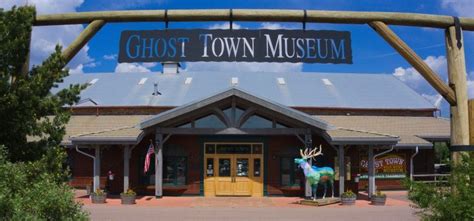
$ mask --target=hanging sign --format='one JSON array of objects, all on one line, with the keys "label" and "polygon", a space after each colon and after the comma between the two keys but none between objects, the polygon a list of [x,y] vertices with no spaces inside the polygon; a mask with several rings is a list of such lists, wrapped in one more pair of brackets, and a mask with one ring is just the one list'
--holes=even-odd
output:
[{"label": "hanging sign", "polygon": [[[395,154],[390,154],[377,158],[374,163],[376,175],[375,173],[376,178],[388,179],[393,178],[406,178],[407,167],[406,160],[406,155],[401,153]],[[360,165],[360,171],[362,179],[367,179],[368,167],[368,162],[366,156],[361,156]]]},{"label": "hanging sign", "polygon": [[119,62],[159,62],[170,61],[183,62],[190,61],[267,62],[317,63],[352,64],[352,57],[350,31],[337,31],[323,30],[319,31],[309,30],[221,30],[195,29],[177,29],[175,30],[158,30],[124,31],[121,34],[119,53]]}]

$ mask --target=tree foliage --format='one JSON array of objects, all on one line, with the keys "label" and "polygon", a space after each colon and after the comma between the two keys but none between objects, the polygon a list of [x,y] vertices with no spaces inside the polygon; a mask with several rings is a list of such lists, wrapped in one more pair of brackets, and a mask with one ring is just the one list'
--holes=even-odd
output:
[{"label": "tree foliage", "polygon": [[23,71],[23,66],[29,51],[29,45],[32,27],[35,16],[35,9],[31,7],[15,7],[8,11],[0,10],[0,219],[11,220],[80,220],[87,219],[87,214],[81,211],[81,205],[74,201],[74,194],[69,186],[64,182],[68,172],[64,163],[66,156],[64,148],[59,146],[65,132],[65,125],[69,119],[71,113],[65,107],[79,100],[79,93],[83,86],[79,85],[71,85],[68,89],[57,90],[54,94],[50,91],[68,75],[68,70],[64,68],[65,62],[61,55],[61,47],[57,46],[54,53],[49,56],[41,65],[32,67],[30,71]]},{"label": "tree foliage", "polygon": [[419,213],[424,220],[457,220],[461,221],[474,220],[474,158],[465,155],[459,165],[454,166],[451,175],[446,184],[428,184],[424,183],[408,182],[408,187],[412,187],[409,193],[409,197],[415,205],[419,209]]},{"label": "tree foliage", "polygon": [[0,11],[0,114],[0,141],[8,150],[8,159],[13,162],[39,160],[48,148],[58,146],[64,134],[64,125],[69,119],[69,111],[64,106],[75,102],[79,99],[78,95],[83,86],[73,85],[54,94],[50,92],[69,72],[64,68],[65,62],[61,55],[61,47],[57,46],[55,52],[40,65],[32,67],[28,73],[22,73],[22,67],[29,52],[29,45],[32,27],[36,10],[32,7],[21,7],[6,11]]}]

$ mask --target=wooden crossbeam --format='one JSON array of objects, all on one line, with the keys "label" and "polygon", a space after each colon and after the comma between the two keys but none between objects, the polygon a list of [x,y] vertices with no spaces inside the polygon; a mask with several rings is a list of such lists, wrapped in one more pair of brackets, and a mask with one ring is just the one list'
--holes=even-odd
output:
[{"label": "wooden crossbeam", "polygon": [[369,23],[370,26],[380,35],[401,55],[432,85],[451,105],[456,105],[456,99],[454,91],[446,84],[439,77],[411,48],[390,29],[385,23],[378,21]]},{"label": "wooden crossbeam", "polygon": [[68,63],[82,48],[103,26],[106,22],[103,20],[93,20],[80,34],[62,53],[63,58],[64,58],[66,63]]},{"label": "wooden crossbeam", "polygon": [[[281,22],[303,22],[306,18],[306,22],[331,23],[358,24],[365,24],[376,21],[380,21],[387,24],[439,28],[446,28],[453,25],[455,20],[450,16],[413,13],[372,12],[334,11],[310,10],[306,10],[306,17],[304,10],[286,10],[264,9],[233,9],[232,12],[228,9],[202,9],[200,10],[168,10],[165,17],[165,10],[147,10],[84,12],[60,14],[38,15],[36,17],[34,25],[38,26],[47,25],[82,24],[89,23],[95,20],[103,20],[107,22],[131,22],[164,21],[196,21],[258,21]],[[460,18],[460,24],[463,30],[474,30],[474,18],[465,18]]]}]

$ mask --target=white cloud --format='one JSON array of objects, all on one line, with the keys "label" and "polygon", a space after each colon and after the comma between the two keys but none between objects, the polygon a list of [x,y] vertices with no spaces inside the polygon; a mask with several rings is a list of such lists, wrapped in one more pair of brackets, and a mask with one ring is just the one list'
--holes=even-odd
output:
[{"label": "white cloud", "polygon": [[[85,28],[81,25],[62,25],[60,26],[37,26],[33,28],[31,46],[31,50],[30,65],[36,65],[41,64],[54,50],[56,44],[62,45],[64,50],[81,32]],[[0,6],[8,10],[14,5],[32,5],[36,6],[37,14],[48,14],[59,13],[76,12],[76,10],[83,2],[83,0],[70,0],[66,1],[46,0],[13,0],[11,1],[1,1]],[[86,44],[67,66],[74,70],[81,70],[84,65],[95,61],[88,54],[89,47]],[[83,65],[82,67],[78,65]]]},{"label": "white cloud", "polygon": [[[447,113],[449,113],[449,105],[446,100],[442,99],[442,96],[434,90],[431,85],[412,67],[405,68],[399,67],[394,70],[393,75],[399,79],[404,82],[410,87],[420,94],[431,103],[441,110],[442,115],[446,116]],[[448,77],[447,72],[447,62],[445,56],[427,56],[424,60],[441,78],[443,80],[447,82]],[[474,72],[470,72],[468,76],[467,82],[468,90],[468,95],[470,98],[474,98]]]},{"label": "white cloud", "polygon": [[[303,63],[268,63],[246,62],[187,62],[186,67],[184,71],[204,71],[227,72],[301,72],[303,68]],[[289,29],[292,26],[284,26],[280,24],[276,23],[271,23],[267,22],[260,25],[261,29],[281,29],[285,28]],[[219,24],[215,24],[208,27],[211,29],[229,29],[229,23],[223,23]],[[246,28],[234,23],[233,25],[233,29],[246,29]]]},{"label": "white cloud", "polygon": [[144,66],[144,65],[136,63],[120,63],[116,66],[115,71],[115,72],[119,73],[128,72],[151,72],[151,70]]},{"label": "white cloud", "polygon": [[103,58],[105,60],[113,60],[117,59],[117,54],[111,54],[109,55],[104,55]]},{"label": "white cloud", "polygon": [[83,67],[85,67],[81,64],[80,64],[75,68],[73,68],[69,70],[69,73],[72,74],[80,74],[84,73],[83,71]]},{"label": "white cloud", "polygon": [[453,11],[458,15],[461,16],[474,17],[474,5],[472,0],[442,0],[441,2],[441,6],[446,9],[449,9]]}]

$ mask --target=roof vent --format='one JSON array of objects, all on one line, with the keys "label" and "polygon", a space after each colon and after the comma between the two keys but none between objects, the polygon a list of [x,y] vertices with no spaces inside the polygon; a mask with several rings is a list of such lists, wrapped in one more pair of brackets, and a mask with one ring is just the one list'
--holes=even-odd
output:
[{"label": "roof vent", "polygon": [[237,77],[232,77],[231,79],[231,83],[232,85],[236,85],[240,82],[239,81]]},{"label": "roof vent", "polygon": [[88,84],[91,85],[95,84],[99,79],[97,78],[92,79]]},{"label": "roof vent", "polygon": [[332,86],[333,85],[331,81],[329,79],[325,78],[322,79],[322,80],[324,84],[328,86]]},{"label": "roof vent", "polygon": [[286,83],[284,78],[280,77],[278,78],[277,79],[278,84],[283,85],[287,84]]},{"label": "roof vent", "polygon": [[142,85],[145,84],[146,80],[147,82],[147,78],[141,78],[141,79],[138,83],[138,85]]},{"label": "roof vent", "polygon": [[151,94],[155,96],[161,95],[161,92],[158,91],[158,84],[156,81],[154,84],[154,92]]},{"label": "roof vent", "polygon": [[164,74],[175,74],[179,73],[179,69],[181,66],[179,62],[162,62],[163,69],[162,72]]},{"label": "roof vent", "polygon": [[188,85],[191,84],[192,80],[192,77],[187,77],[185,80],[184,84]]}]

